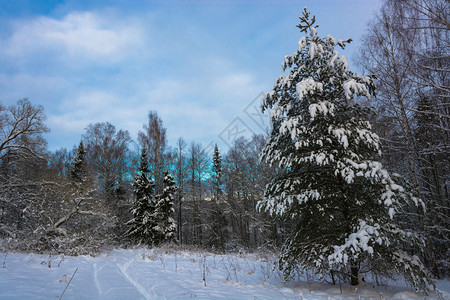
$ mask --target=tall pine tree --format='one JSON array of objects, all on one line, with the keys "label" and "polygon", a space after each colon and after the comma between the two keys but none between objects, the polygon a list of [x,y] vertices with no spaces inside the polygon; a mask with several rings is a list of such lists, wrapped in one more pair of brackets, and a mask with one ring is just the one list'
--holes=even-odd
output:
[{"label": "tall pine tree", "polygon": [[70,175],[72,179],[78,182],[83,181],[83,179],[85,179],[87,171],[86,168],[86,163],[85,158],[86,152],[83,144],[81,140],[80,142],[76,152],[76,155],[72,161],[72,166],[70,171]]},{"label": "tall pine tree", "polygon": [[166,170],[163,174],[164,175],[163,186],[163,193],[157,197],[158,201],[155,207],[155,212],[153,216],[156,222],[156,224],[153,229],[155,233],[154,236],[154,244],[160,244],[164,242],[169,242],[174,239],[176,230],[176,224],[172,216],[174,212],[174,195],[177,189],[173,176],[168,173]]},{"label": "tall pine tree", "polygon": [[222,161],[217,144],[216,143],[214,150],[213,159],[212,178],[213,194],[214,194],[212,211],[210,217],[211,230],[210,233],[210,245],[217,249],[222,249],[225,247],[225,243],[227,231],[226,227],[227,223],[223,210],[225,209],[220,205],[221,200],[222,190],[221,191],[223,169],[222,168]]},{"label": "tall pine tree", "polygon": [[351,40],[337,40],[329,35],[325,38],[319,38],[315,20],[305,8],[298,28],[307,35],[298,40],[298,49],[291,56],[286,56],[282,65],[284,71],[289,68],[289,73],[278,78],[271,92],[265,96],[262,105],[263,110],[271,110],[272,131],[268,142],[261,155],[262,160],[278,168],[278,173],[267,186],[264,199],[258,203],[259,208],[267,211],[271,214],[293,220],[297,225],[283,245],[280,266],[289,276],[299,265],[325,275],[335,271],[350,272],[351,284],[358,285],[358,272],[360,264],[370,264],[373,270],[395,269],[418,288],[426,288],[430,283],[425,270],[418,257],[410,255],[404,250],[422,246],[422,241],[412,233],[401,230],[396,221],[396,215],[400,210],[403,201],[414,200],[418,206],[419,201],[394,182],[390,175],[377,160],[381,153],[379,139],[372,131],[367,119],[370,111],[356,103],[355,96],[371,97],[374,93],[374,78],[357,75],[348,69],[347,59],[335,50],[335,45],[343,49]]},{"label": "tall pine tree", "polygon": [[156,239],[154,228],[157,224],[154,215],[156,206],[156,202],[154,194],[155,190],[155,183],[148,177],[149,171],[149,167],[148,162],[147,151],[144,147],[141,151],[141,157],[139,171],[140,173],[136,175],[135,180],[133,183],[135,196],[134,205],[132,210],[133,218],[127,223],[130,225],[129,234],[132,239],[139,244],[153,245],[155,237]]}]

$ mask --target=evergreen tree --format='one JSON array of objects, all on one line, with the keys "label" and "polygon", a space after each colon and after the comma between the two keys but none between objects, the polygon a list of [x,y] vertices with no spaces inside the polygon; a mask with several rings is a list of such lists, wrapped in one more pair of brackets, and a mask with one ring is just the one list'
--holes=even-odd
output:
[{"label": "evergreen tree", "polygon": [[222,179],[222,158],[221,158],[217,144],[216,144],[214,149],[213,160],[213,172],[212,176],[213,180],[214,190],[216,197],[217,198],[219,197],[218,196],[221,192],[220,187]]},{"label": "evergreen tree", "polygon": [[147,154],[147,151],[144,147],[141,152],[141,157],[139,171],[140,173],[136,175],[135,180],[133,183],[135,197],[133,210],[132,208],[133,219],[128,222],[130,226],[129,235],[133,239],[139,244],[144,243],[142,244],[152,245],[154,241],[155,237],[154,227],[157,225],[154,215],[156,206],[154,194],[155,188],[155,184],[148,176],[149,170]]},{"label": "evergreen tree", "polygon": [[174,195],[177,189],[173,176],[168,173],[168,171],[164,171],[164,176],[163,187],[164,185],[163,193],[157,197],[158,199],[153,216],[156,222],[156,224],[153,229],[154,233],[154,243],[159,244],[171,241],[175,236],[176,229],[176,225],[174,220],[172,216],[174,212]]},{"label": "evergreen tree", "polygon": [[76,152],[76,155],[72,161],[72,167],[70,171],[70,175],[73,180],[77,181],[81,181],[85,178],[87,170],[86,169],[86,163],[85,158],[86,152],[83,144],[81,140],[78,147],[78,148]]},{"label": "evergreen tree", "polygon": [[351,40],[335,40],[330,34],[325,38],[319,38],[315,19],[304,9],[299,30],[307,34],[298,41],[298,50],[286,57],[282,65],[284,71],[289,68],[289,74],[280,76],[271,92],[265,96],[262,106],[262,110],[271,109],[271,120],[273,127],[269,140],[261,155],[262,160],[278,168],[278,173],[267,186],[264,199],[258,203],[258,207],[274,215],[295,221],[296,227],[283,245],[280,266],[288,277],[298,265],[315,271],[323,275],[337,271],[346,272],[350,269],[352,285],[358,284],[358,272],[360,264],[369,264],[372,270],[396,270],[417,287],[425,289],[430,283],[425,269],[417,256],[410,255],[404,250],[423,246],[422,240],[415,235],[400,228],[395,218],[403,202],[413,200],[418,206],[421,202],[396,183],[377,160],[381,154],[378,136],[372,132],[367,118],[370,111],[356,103],[355,96],[371,97],[374,93],[374,78],[361,76],[350,71],[346,58],[335,51],[336,44],[343,49]]},{"label": "evergreen tree", "polygon": [[218,249],[223,249],[225,243],[227,222],[225,216],[223,212],[223,207],[220,206],[220,197],[222,194],[222,189],[221,191],[223,168],[222,170],[222,161],[217,144],[216,143],[214,150],[213,158],[212,179],[214,197],[210,223],[211,224],[210,241],[210,245]]}]

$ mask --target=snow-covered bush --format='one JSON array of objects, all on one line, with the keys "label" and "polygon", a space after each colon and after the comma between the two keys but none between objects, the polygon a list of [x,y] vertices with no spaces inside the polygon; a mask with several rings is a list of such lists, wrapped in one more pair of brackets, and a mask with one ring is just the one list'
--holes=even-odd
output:
[{"label": "snow-covered bush", "polygon": [[115,218],[103,200],[89,181],[81,182],[76,182],[70,179],[64,179],[48,177],[44,177],[39,180],[23,180],[14,176],[1,183],[3,188],[0,192],[0,202],[3,212],[0,222],[0,237],[4,238],[0,248],[9,251],[29,251],[39,253],[61,253],[74,255],[85,254],[93,254],[109,246],[116,240],[114,234]]}]

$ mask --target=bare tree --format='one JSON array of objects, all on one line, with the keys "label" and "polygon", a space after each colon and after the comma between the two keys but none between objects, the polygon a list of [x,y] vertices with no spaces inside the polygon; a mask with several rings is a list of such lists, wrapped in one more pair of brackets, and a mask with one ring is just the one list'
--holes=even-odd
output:
[{"label": "bare tree", "polygon": [[177,238],[181,245],[183,242],[183,209],[182,204],[185,193],[185,183],[187,179],[187,161],[186,156],[184,152],[187,145],[184,139],[180,137],[177,141],[177,146],[175,155],[175,180],[178,184],[178,188],[176,192],[176,196],[175,212],[177,220]]},{"label": "bare tree", "polygon": [[448,187],[448,178],[450,171],[450,132],[449,128],[450,114],[450,92],[449,75],[450,57],[449,53],[450,43],[449,35],[450,25],[448,17],[450,2],[443,0],[414,0],[397,2],[389,1],[405,10],[401,30],[405,32],[418,31],[420,39],[419,43],[413,49],[414,63],[410,78],[417,86],[416,106],[410,108],[414,115],[415,126],[414,131],[414,137],[416,141],[417,157],[416,165],[418,172],[421,196],[427,204],[428,212],[425,217],[425,228],[427,235],[428,258],[435,276],[448,276],[450,272],[450,262],[448,258],[448,249],[450,242],[448,232],[449,224],[448,211],[450,207],[450,197]]},{"label": "bare tree", "polygon": [[384,6],[379,14],[369,26],[368,32],[364,39],[359,61],[366,70],[372,74],[377,75],[377,86],[378,92],[375,105],[380,111],[382,106],[390,109],[382,109],[387,115],[384,120],[392,120],[394,123],[389,126],[397,131],[394,134],[397,140],[389,140],[389,137],[381,137],[390,141],[391,151],[406,153],[410,176],[417,190],[418,182],[414,160],[414,141],[412,135],[411,123],[412,113],[408,108],[414,106],[414,100],[415,84],[409,79],[409,75],[414,58],[408,48],[409,43],[415,43],[418,37],[416,32],[410,32],[408,36],[403,35],[395,22],[398,22],[397,17],[392,14],[392,8],[388,6]]},{"label": "bare tree", "polygon": [[86,148],[88,166],[89,164],[92,169],[94,175],[95,174],[99,181],[101,189],[105,192],[108,197],[114,197],[117,190],[123,183],[128,172],[128,157],[129,151],[128,146],[131,141],[128,131],[121,130],[117,131],[115,127],[109,123],[97,123],[88,125],[86,132],[83,136],[83,140]]},{"label": "bare tree", "polygon": [[[449,243],[448,234],[448,208],[450,207],[448,189],[448,176],[450,168],[449,155],[449,95],[449,85],[448,76],[450,60],[448,52],[449,42],[448,1],[442,0],[386,0],[380,12],[370,24],[362,46],[359,61],[367,71],[377,76],[378,94],[371,104],[376,108],[378,115],[374,120],[375,129],[382,139],[386,154],[384,158],[388,165],[399,173],[408,174],[414,186],[416,193],[427,205],[428,209],[423,215],[423,229],[427,239],[427,258],[435,276],[439,275],[439,265],[443,273],[448,273],[449,267],[447,248]],[[417,216],[409,214],[412,227],[417,227]]]},{"label": "bare tree", "polygon": [[274,169],[265,163],[259,161],[259,155],[266,142],[264,135],[256,135],[249,139],[242,137],[237,139],[229,150],[224,159],[223,178],[225,186],[224,205],[223,209],[231,225],[232,239],[229,244],[235,244],[243,245],[247,247],[254,247],[264,245],[275,245],[280,239],[277,232],[282,232],[282,227],[279,221],[272,218],[264,213],[257,212],[256,207],[256,203],[263,198],[264,190]]},{"label": "bare tree", "polygon": [[187,156],[188,164],[188,178],[187,187],[189,194],[189,201],[187,204],[192,213],[192,219],[190,223],[192,231],[192,240],[194,244],[201,245],[203,238],[203,227],[205,219],[202,215],[201,210],[204,205],[204,198],[206,190],[205,183],[205,177],[208,166],[208,158],[206,153],[200,144],[192,142],[189,147]]},{"label": "bare tree", "polygon": [[162,121],[156,111],[150,111],[148,115],[148,123],[143,125],[144,131],[140,131],[138,134],[138,141],[141,148],[145,147],[148,151],[150,169],[150,173],[154,180],[156,185],[156,192],[161,194],[163,186],[163,173],[168,167],[170,159],[170,155],[167,150],[166,128],[163,127]]},{"label": "bare tree", "polygon": [[25,99],[18,100],[16,105],[6,107],[0,104],[0,160],[4,158],[5,156],[14,153],[17,155],[28,155],[30,154],[38,157],[42,157],[42,153],[46,146],[46,142],[41,135],[49,131],[44,122],[46,118],[43,107],[32,105],[28,99],[24,98]]},{"label": "bare tree", "polygon": [[62,148],[57,150],[49,155],[49,164],[51,169],[61,178],[67,178],[70,174],[71,168],[71,164],[73,157],[73,151],[69,151],[65,148]]},{"label": "bare tree", "polygon": [[18,100],[16,105],[6,107],[0,104],[0,209],[1,213],[0,222],[0,235],[5,235],[12,238],[17,237],[19,233],[28,228],[33,224],[32,220],[26,217],[26,210],[29,200],[36,192],[35,183],[44,174],[47,168],[47,164],[45,159],[43,159],[46,146],[46,142],[42,135],[49,130],[44,123],[46,117],[41,106],[34,106],[26,99]]}]

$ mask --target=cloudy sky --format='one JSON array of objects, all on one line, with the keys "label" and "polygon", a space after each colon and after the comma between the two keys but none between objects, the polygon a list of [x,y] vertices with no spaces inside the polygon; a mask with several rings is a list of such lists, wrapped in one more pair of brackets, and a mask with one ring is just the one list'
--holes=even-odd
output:
[{"label": "cloudy sky", "polygon": [[305,5],[316,17],[321,37],[330,34],[339,39],[353,38],[355,42],[343,53],[350,58],[350,68],[357,71],[351,59],[358,47],[368,21],[381,6],[379,0],[251,1],[146,1],[142,0],[98,1],[0,0],[0,104],[11,105],[21,98],[27,97],[34,104],[42,105],[48,117],[47,124],[51,131],[46,137],[51,151],[64,147],[70,149],[78,143],[88,123],[109,122],[119,129],[127,130],[134,139],[145,122],[149,111],[156,109],[167,129],[169,144],[174,146],[178,137],[202,143],[205,148],[216,142],[224,149],[230,144],[237,133],[245,134],[262,132],[267,123],[256,112],[262,92],[269,92],[276,78],[282,73],[281,66],[284,56],[293,52],[302,35],[296,27],[299,16]]}]

